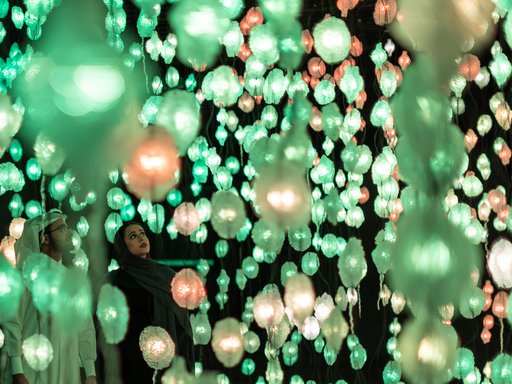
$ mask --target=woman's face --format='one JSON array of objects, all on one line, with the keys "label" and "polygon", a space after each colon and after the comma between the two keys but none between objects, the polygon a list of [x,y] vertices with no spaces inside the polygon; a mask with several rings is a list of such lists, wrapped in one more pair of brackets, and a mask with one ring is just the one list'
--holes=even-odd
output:
[{"label": "woman's face", "polygon": [[137,257],[142,258],[146,258],[150,251],[150,244],[148,238],[147,238],[143,228],[137,224],[131,224],[125,229],[123,239],[130,253]]}]

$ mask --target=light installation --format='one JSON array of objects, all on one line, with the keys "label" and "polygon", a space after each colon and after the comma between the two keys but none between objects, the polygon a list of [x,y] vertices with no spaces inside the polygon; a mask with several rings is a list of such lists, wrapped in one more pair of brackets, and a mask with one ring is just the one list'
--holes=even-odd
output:
[{"label": "light installation", "polygon": [[[512,368],[509,340],[511,270],[510,263],[510,130],[512,117],[508,92],[512,31],[509,1],[383,0],[374,1],[224,0],[152,0],[91,2],[38,0],[18,4],[0,1],[0,43],[3,48],[0,77],[0,209],[2,228],[0,271],[0,322],[13,314],[19,304],[22,280],[32,291],[40,312],[66,311],[66,322],[79,324],[84,313],[92,310],[87,278],[57,275],[35,256],[19,272],[12,249],[26,219],[57,206],[69,211],[75,226],[73,264],[89,270],[94,284],[106,273],[105,255],[118,227],[135,217],[164,239],[167,262],[196,269],[182,271],[168,289],[179,305],[194,310],[191,322],[197,348],[202,351],[195,374],[217,369],[217,382],[294,383],[347,383],[363,376],[369,382],[439,383],[457,379],[467,383],[510,383]],[[124,338],[128,310],[117,292],[106,286],[95,310],[111,344]],[[190,377],[178,358],[163,378]],[[162,362],[147,357],[153,369],[166,370],[175,350],[170,346]],[[75,305],[51,298],[58,292]],[[77,14],[88,16],[80,25],[73,21]],[[94,28],[105,28],[103,37]]]}]

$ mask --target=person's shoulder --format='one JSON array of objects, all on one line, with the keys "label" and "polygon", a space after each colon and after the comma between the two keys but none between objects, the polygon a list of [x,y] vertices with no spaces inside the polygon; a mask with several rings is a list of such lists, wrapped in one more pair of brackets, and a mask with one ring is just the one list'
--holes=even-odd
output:
[{"label": "person's shoulder", "polygon": [[106,274],[104,278],[104,283],[107,283],[115,285],[114,283],[120,279],[122,279],[126,273],[120,268],[111,271]]}]

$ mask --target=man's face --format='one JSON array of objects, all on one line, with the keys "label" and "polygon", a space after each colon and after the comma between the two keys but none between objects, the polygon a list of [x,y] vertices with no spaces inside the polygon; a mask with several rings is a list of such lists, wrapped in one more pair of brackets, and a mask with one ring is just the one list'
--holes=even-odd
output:
[{"label": "man's face", "polygon": [[56,251],[60,253],[64,253],[69,252],[74,248],[72,240],[72,234],[64,219],[58,219],[47,227],[46,231],[49,239],[49,245]]}]

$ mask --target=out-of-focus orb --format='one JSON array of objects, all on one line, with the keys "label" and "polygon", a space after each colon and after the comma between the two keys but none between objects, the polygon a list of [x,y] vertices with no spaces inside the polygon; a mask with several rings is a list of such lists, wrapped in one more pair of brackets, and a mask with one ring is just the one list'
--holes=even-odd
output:
[{"label": "out-of-focus orb", "polygon": [[244,352],[244,344],[242,335],[240,329],[240,324],[236,319],[228,317],[219,321],[216,323],[212,332],[212,348],[217,358],[226,368],[230,368],[236,366],[242,359]]},{"label": "out-of-focus orb", "polygon": [[500,238],[495,242],[492,245],[487,255],[487,266],[493,280],[499,288],[503,288],[507,289],[512,288],[512,243],[508,240],[504,238]]},{"label": "out-of-focus orb", "polygon": [[175,344],[167,332],[163,328],[155,326],[147,326],[141,333],[139,339],[139,345],[143,354],[143,358],[150,367],[156,370],[165,368],[169,366],[175,354]]},{"label": "out-of-focus orb", "polygon": [[189,268],[185,268],[178,272],[174,277],[171,283],[171,292],[174,299],[179,306],[191,310],[197,308],[206,298],[206,290],[203,282],[197,273],[193,270]]},{"label": "out-of-focus orb", "polygon": [[50,342],[47,337],[41,334],[34,334],[23,341],[22,347],[23,355],[25,359],[31,368],[36,371],[41,371],[45,370],[53,359],[53,348]]}]

